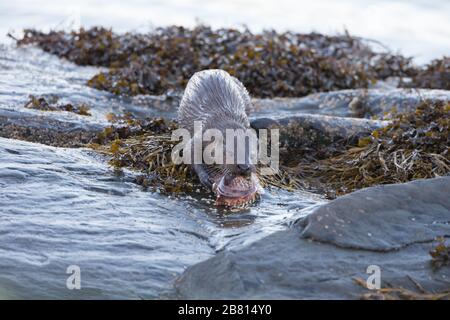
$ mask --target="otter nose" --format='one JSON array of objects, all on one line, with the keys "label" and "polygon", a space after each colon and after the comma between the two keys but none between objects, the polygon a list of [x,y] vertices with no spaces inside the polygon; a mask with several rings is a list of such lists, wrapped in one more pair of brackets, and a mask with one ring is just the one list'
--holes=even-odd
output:
[{"label": "otter nose", "polygon": [[251,171],[251,166],[247,164],[238,164],[237,166],[241,172],[245,174],[249,174]]}]

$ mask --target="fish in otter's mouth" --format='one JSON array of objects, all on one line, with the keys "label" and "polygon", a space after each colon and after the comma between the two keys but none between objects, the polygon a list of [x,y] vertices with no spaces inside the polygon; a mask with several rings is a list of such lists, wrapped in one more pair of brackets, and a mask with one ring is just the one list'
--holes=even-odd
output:
[{"label": "fish in otter's mouth", "polygon": [[214,203],[218,206],[233,207],[243,207],[251,204],[258,200],[263,191],[258,176],[255,172],[243,173],[244,174],[223,172],[214,172],[213,169],[208,178],[212,180],[211,188],[216,197],[216,202]]},{"label": "fish in otter's mouth", "polygon": [[[212,129],[224,135],[231,129],[237,132],[242,132],[250,129],[250,124],[246,112],[251,106],[251,99],[246,89],[240,81],[222,70],[206,70],[195,73],[188,82],[178,110],[178,120],[180,127],[189,131],[191,138],[191,146],[195,145],[196,139],[209,129]],[[243,163],[237,161],[225,164],[221,163],[208,164],[202,163],[190,163],[203,185],[213,191],[216,196],[216,205],[230,207],[241,207],[255,202],[259,197],[262,191],[254,164],[248,161],[249,155],[248,146],[246,143],[244,149],[245,158]],[[245,140],[246,136],[236,135],[235,141]],[[196,131],[196,122],[201,124],[200,135]],[[202,141],[200,151],[204,151],[208,146]]]},{"label": "fish in otter's mouth", "polygon": [[250,204],[254,202],[259,198],[260,192],[260,188],[259,180],[256,175],[257,174],[252,174],[250,178],[245,177],[241,176],[235,176],[228,180],[224,175],[218,182],[213,185],[213,190],[216,195],[216,205],[223,206],[231,207],[242,206]]}]

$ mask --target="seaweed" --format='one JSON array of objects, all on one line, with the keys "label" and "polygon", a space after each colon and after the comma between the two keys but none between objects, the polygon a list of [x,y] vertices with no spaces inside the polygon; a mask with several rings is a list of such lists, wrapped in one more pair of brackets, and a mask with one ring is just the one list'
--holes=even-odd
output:
[{"label": "seaweed", "polygon": [[450,246],[446,245],[445,238],[441,237],[437,239],[438,243],[429,253],[432,258],[431,263],[434,270],[436,270],[442,267],[443,266],[450,266]]},{"label": "seaweed", "polygon": [[130,112],[127,112],[122,115],[118,115],[114,113],[110,112],[111,113],[106,114],[106,119],[110,122],[114,124],[127,124],[131,126],[131,125],[135,124],[137,120],[135,116]]},{"label": "seaweed", "polygon": [[[285,128],[280,153],[281,164],[279,174],[274,176],[260,176],[262,183],[289,190],[308,189],[323,194],[331,198],[373,185],[405,182],[417,179],[446,175],[450,173],[450,157],[449,153],[450,139],[450,103],[424,101],[413,111],[398,114],[395,109],[384,115],[384,119],[390,119],[389,125],[375,130],[369,135],[354,139],[343,139],[331,140],[306,126],[301,127],[291,124]],[[174,143],[170,138],[170,132],[178,126],[175,122],[168,122],[163,119],[139,120],[130,115],[117,116],[109,115],[110,120],[122,126],[109,126],[97,139],[102,151],[112,156],[111,164],[117,168],[132,168],[145,174],[146,178],[139,181],[147,186],[157,186],[167,191],[175,192],[191,190],[201,186],[197,183],[191,184],[196,178],[187,167],[173,165],[170,160],[170,152]],[[299,135],[303,136],[300,145],[294,144],[296,140],[291,138]]]},{"label": "seaweed", "polygon": [[18,45],[34,44],[46,51],[82,65],[92,65],[110,67],[109,71],[97,74],[87,82],[89,86],[121,95],[132,95],[147,94],[160,95],[170,90],[183,90],[188,80],[196,71],[215,68],[223,69],[240,79],[254,97],[301,96],[314,92],[354,88],[365,88],[378,79],[383,79],[393,76],[412,76],[417,73],[409,58],[387,52],[377,53],[363,40],[349,35],[326,36],[318,33],[302,34],[289,32],[279,33],[272,30],[252,34],[249,30],[225,29],[214,30],[207,26],[200,25],[191,29],[175,26],[158,28],[147,34],[117,34],[108,29],[96,27],[67,33],[62,31],[53,31],[45,33],[30,29],[24,30],[24,37],[17,41]]},{"label": "seaweed", "polygon": [[441,59],[434,60],[429,64],[424,69],[419,71],[413,78],[411,82],[406,86],[413,87],[425,88],[436,89],[441,89],[450,90],[450,57],[445,56]]},{"label": "seaweed", "polygon": [[[31,127],[28,123],[18,124],[11,123],[8,118],[0,116],[0,137],[15,139],[38,143],[58,147],[71,147],[69,148],[83,147],[92,141],[97,138],[98,132],[94,131],[86,130],[83,128],[72,130],[66,130],[66,128],[60,128],[56,127],[50,128],[44,126],[42,127]],[[54,126],[57,123],[53,123]]]},{"label": "seaweed", "polygon": [[172,148],[177,142],[171,140],[171,134],[160,134],[146,133],[141,135],[131,136],[124,140],[116,139],[102,148],[96,148],[111,156],[109,162],[115,169],[126,168],[132,169],[141,173],[136,179],[136,182],[146,187],[152,187],[152,189],[167,193],[192,192],[196,187],[200,187],[194,176],[187,166],[183,165],[175,165],[171,160],[171,154]]},{"label": "seaweed", "polygon": [[42,111],[65,111],[74,113],[85,116],[91,116],[90,111],[89,113],[90,108],[85,104],[74,105],[70,103],[62,104],[58,104],[58,97],[52,96],[49,98],[42,97],[37,97],[31,94],[29,97],[30,100],[25,104],[25,108],[41,110]]},{"label": "seaweed", "polygon": [[366,281],[360,278],[355,278],[353,279],[356,284],[370,291],[363,294],[360,297],[361,300],[450,300],[450,290],[444,290],[437,292],[431,292],[424,289],[421,284],[412,278],[413,277],[407,276],[414,286],[414,290],[401,287],[395,287],[389,284],[385,288],[375,289],[368,289]]},{"label": "seaweed", "polygon": [[175,122],[160,118],[153,118],[137,119],[128,113],[123,115],[107,114],[108,120],[114,124],[104,129],[88,146],[93,149],[109,157],[109,164],[117,170],[127,168],[141,173],[135,177],[136,182],[144,187],[166,193],[192,192],[196,188],[201,187],[194,174],[184,165],[174,165],[171,160],[171,152],[174,145],[179,142],[171,140],[171,132],[178,127]]},{"label": "seaweed", "polygon": [[[76,125],[71,122],[61,121],[52,117],[48,117],[31,115],[20,112],[7,113],[0,115],[0,136],[2,137],[40,143],[42,144],[61,147],[82,147],[97,138],[100,129],[94,125]],[[30,95],[28,100],[24,105],[25,108],[35,109],[42,111],[65,111],[75,113],[84,116],[90,116],[89,108],[86,104],[59,103],[59,98],[55,95],[36,96]]]},{"label": "seaweed", "polygon": [[92,141],[92,145],[106,145],[117,139],[126,139],[130,137],[135,137],[147,134],[168,134],[173,130],[177,128],[176,122],[160,117],[153,117],[139,119],[128,113],[120,116],[111,113],[106,115],[107,119],[114,124],[104,128]]},{"label": "seaweed", "polygon": [[373,131],[371,135],[359,139],[356,145],[350,144],[342,151],[327,158],[312,160],[314,153],[310,159],[300,158],[295,165],[289,164],[288,170],[299,178],[318,186],[332,198],[362,188],[380,184],[401,183],[417,179],[428,178],[450,174],[450,156],[449,152],[450,140],[450,103],[425,101],[414,111],[396,114],[395,110],[388,116],[392,117],[391,122],[388,126]]},{"label": "seaweed", "polygon": [[117,40],[117,36],[112,33],[112,31],[101,27],[94,27],[86,31],[83,27],[77,32],[66,33],[62,31],[51,31],[48,33],[40,32],[36,30],[24,29],[24,37],[18,41],[18,45],[24,45],[32,43],[37,45],[45,51],[66,59],[81,65],[113,66],[116,61],[124,60],[130,52],[119,52],[120,44]]},{"label": "seaweed", "polygon": [[[315,92],[353,88],[365,88],[378,79],[393,77],[411,77],[413,86],[448,88],[448,58],[434,61],[424,69],[415,68],[409,58],[387,52],[374,52],[365,40],[348,35],[327,36],[315,33],[308,34],[268,31],[253,33],[248,30],[226,29],[214,29],[200,25],[191,29],[174,26],[158,28],[147,34],[117,34],[106,28],[81,29],[73,32],[53,31],[45,33],[34,30],[26,30],[23,38],[17,41],[18,45],[36,44],[46,51],[82,65],[108,66],[109,71],[99,73],[87,82],[90,86],[120,95],[163,94],[172,95],[183,90],[189,78],[197,71],[209,68],[221,68],[240,79],[254,97],[300,96]],[[399,114],[394,110],[382,117],[391,121],[390,126],[375,130],[370,135],[349,139],[334,140],[305,126],[288,128],[293,132],[287,136],[286,146],[280,149],[283,169],[281,175],[267,182],[285,186],[306,186],[332,197],[377,184],[396,183],[448,174],[450,165],[448,150],[449,144],[449,103],[424,101],[415,111]],[[169,127],[176,126],[161,119],[141,120],[129,115],[118,116],[110,114],[106,117],[112,124],[92,140],[92,145],[107,150],[115,159],[115,167],[129,167],[144,171],[148,169],[131,152],[146,156],[137,149],[165,147],[168,143],[163,137]],[[372,116],[364,95],[351,101],[350,108],[355,117]],[[44,110],[53,104],[38,101],[30,104]],[[170,176],[157,173],[168,180]],[[154,145],[148,145],[150,139]]]},{"label": "seaweed", "polygon": [[[109,114],[108,118],[115,124],[104,129],[88,146],[97,151],[109,157],[109,164],[118,170],[126,168],[140,173],[136,178],[136,182],[144,187],[163,193],[174,194],[183,194],[201,190],[203,187],[194,171],[189,166],[182,164],[173,164],[171,156],[172,149],[179,141],[171,141],[171,131],[177,128],[177,123],[160,118],[134,119],[132,115],[126,114],[121,116]],[[291,191],[298,190],[301,186],[300,181],[281,170],[276,175],[268,176],[259,175],[262,185],[280,188]]]}]

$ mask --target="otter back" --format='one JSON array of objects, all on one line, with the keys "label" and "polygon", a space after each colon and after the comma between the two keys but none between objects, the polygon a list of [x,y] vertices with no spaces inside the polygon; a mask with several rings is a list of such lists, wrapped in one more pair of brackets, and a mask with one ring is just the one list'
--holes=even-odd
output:
[{"label": "otter back", "polygon": [[189,81],[185,90],[178,112],[178,119],[180,126],[193,132],[194,121],[201,121],[204,129],[215,128],[221,130],[238,127],[245,128],[249,128],[249,122],[246,113],[250,106],[250,97],[247,91],[241,82],[222,70],[206,70],[195,73]]}]

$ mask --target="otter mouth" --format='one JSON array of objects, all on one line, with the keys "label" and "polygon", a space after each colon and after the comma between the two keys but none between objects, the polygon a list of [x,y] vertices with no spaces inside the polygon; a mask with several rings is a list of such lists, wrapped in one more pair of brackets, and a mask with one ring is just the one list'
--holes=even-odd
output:
[{"label": "otter mouth", "polygon": [[239,207],[251,204],[258,200],[261,192],[261,188],[256,174],[253,173],[249,176],[231,176],[224,175],[213,184],[213,190],[216,195],[216,206],[235,207]]}]

